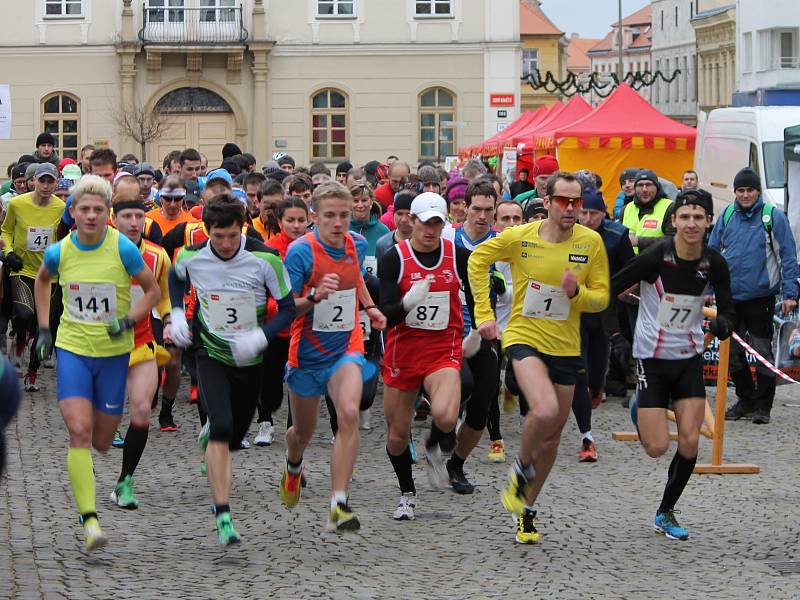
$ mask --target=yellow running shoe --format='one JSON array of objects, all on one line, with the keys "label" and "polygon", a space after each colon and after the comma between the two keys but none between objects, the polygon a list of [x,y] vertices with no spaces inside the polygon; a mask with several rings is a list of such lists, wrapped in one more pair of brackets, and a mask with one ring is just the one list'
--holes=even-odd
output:
[{"label": "yellow running shoe", "polygon": [[488,455],[488,459],[492,462],[496,462],[498,463],[506,461],[506,458],[503,439],[497,440],[491,442],[490,449]]},{"label": "yellow running shoe", "polygon": [[504,388],[503,393],[502,407],[505,414],[509,414],[517,410],[518,401],[517,396],[511,393],[508,389]]},{"label": "yellow running shoe", "polygon": [[349,507],[346,503],[338,502],[335,507],[331,508],[329,512],[328,522],[326,527],[328,531],[335,531],[339,532],[350,531],[357,531],[360,527],[360,522],[357,516]]},{"label": "yellow running shoe", "polygon": [[85,546],[85,551],[88,553],[106,546],[108,542],[108,538],[101,529],[98,520],[95,518],[89,518],[84,524]]},{"label": "yellow running shoe", "polygon": [[522,544],[537,544],[540,538],[540,534],[536,528],[536,516],[537,514],[535,510],[524,509],[522,513],[517,516],[518,523],[516,535],[516,542]]},{"label": "yellow running shoe", "polygon": [[508,512],[519,515],[523,512],[525,505],[525,495],[527,486],[529,482],[528,479],[517,473],[516,464],[511,467],[509,474],[509,482],[505,489],[501,492],[501,499],[504,506]]},{"label": "yellow running shoe", "polygon": [[294,508],[299,502],[301,494],[301,483],[302,471],[297,474],[291,474],[288,470],[288,464],[285,464],[284,472],[279,489],[279,494],[282,501],[287,508]]}]

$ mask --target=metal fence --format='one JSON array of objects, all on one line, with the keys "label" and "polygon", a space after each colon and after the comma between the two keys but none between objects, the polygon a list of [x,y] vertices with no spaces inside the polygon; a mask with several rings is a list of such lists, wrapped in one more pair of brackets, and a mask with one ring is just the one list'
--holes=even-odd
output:
[{"label": "metal fence", "polygon": [[142,26],[138,35],[142,42],[148,44],[206,45],[217,44],[240,44],[245,42],[249,32],[244,28],[241,5],[237,7],[226,7],[222,6],[194,8],[174,7],[152,7],[142,4]]}]

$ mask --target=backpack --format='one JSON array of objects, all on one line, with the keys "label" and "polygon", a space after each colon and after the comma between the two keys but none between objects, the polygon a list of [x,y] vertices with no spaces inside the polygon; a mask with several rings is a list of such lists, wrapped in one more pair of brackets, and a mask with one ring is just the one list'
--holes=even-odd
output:
[{"label": "backpack", "polygon": [[[772,231],[773,229],[773,221],[772,217],[774,206],[764,203],[761,209],[761,222],[765,232],[766,232],[771,252],[775,255]],[[726,227],[732,216],[735,210],[735,206],[732,202],[725,209],[722,215],[722,224]]]}]

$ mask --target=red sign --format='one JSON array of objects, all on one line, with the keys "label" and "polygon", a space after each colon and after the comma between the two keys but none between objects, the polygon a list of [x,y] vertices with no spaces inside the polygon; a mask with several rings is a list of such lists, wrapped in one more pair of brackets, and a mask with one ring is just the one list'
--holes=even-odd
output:
[{"label": "red sign", "polygon": [[514,106],[515,102],[515,98],[514,94],[490,94],[490,106],[495,107],[509,107]]}]

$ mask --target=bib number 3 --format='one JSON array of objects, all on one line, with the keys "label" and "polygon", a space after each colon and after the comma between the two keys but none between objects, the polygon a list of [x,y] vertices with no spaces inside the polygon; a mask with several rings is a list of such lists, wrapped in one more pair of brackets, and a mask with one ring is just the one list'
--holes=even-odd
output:
[{"label": "bib number 3", "polygon": [[233,333],[252,330],[257,327],[257,322],[255,300],[253,294],[249,292],[216,291],[208,293],[208,312],[210,329],[217,333]]}]

